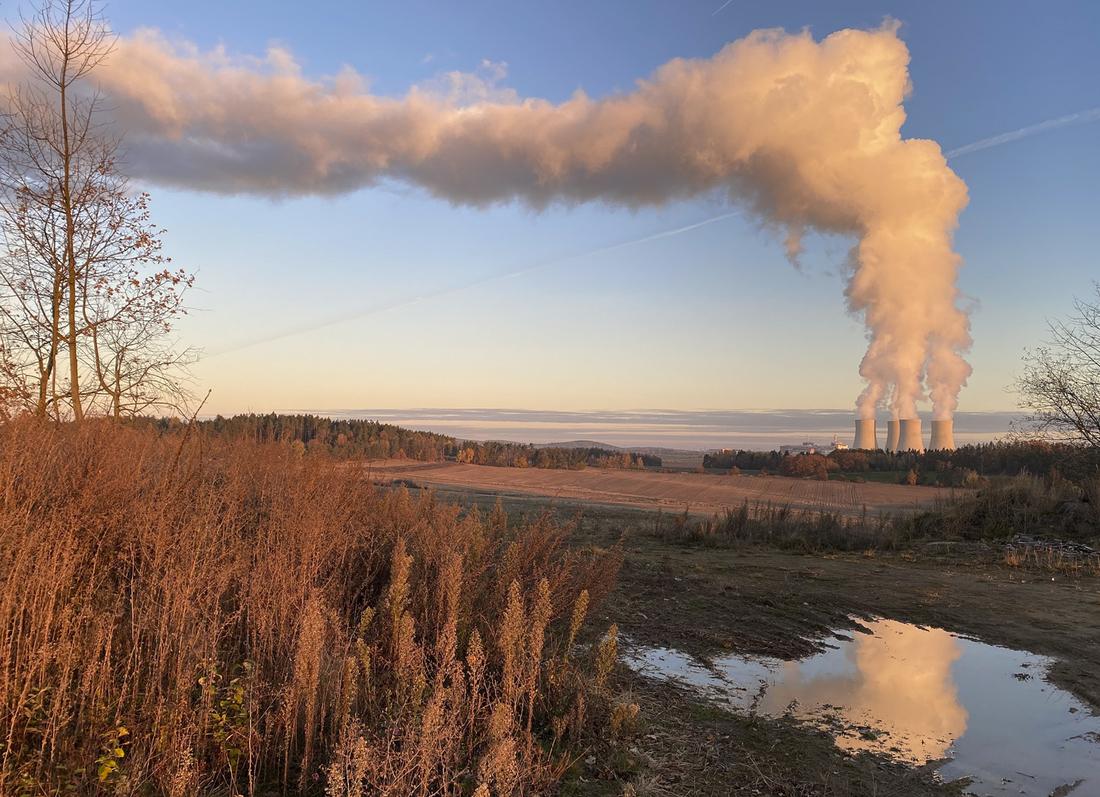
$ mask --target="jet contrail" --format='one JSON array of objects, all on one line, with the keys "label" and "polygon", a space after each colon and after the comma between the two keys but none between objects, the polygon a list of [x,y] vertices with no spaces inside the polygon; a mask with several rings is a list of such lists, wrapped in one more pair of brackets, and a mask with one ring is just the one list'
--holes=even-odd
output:
[{"label": "jet contrail", "polygon": [[729,6],[734,0],[726,0],[724,3],[713,12],[712,11],[712,16],[715,16]]},{"label": "jet contrail", "polygon": [[945,155],[948,159],[1008,143],[1055,129],[1067,126],[1086,123],[1100,120],[1100,108],[1093,108],[1052,119],[971,143],[946,152]]},{"label": "jet contrail", "polygon": [[358,309],[348,313],[282,331],[274,334],[237,344],[205,354],[203,360],[239,351],[247,348],[322,329],[331,326],[411,305],[424,301],[450,295],[494,282],[527,274],[555,265],[679,235],[740,215],[741,211],[736,210],[681,227],[662,231],[632,240],[602,246],[581,252],[551,259],[518,269],[493,274],[467,282],[410,297],[405,297],[371,307]]}]

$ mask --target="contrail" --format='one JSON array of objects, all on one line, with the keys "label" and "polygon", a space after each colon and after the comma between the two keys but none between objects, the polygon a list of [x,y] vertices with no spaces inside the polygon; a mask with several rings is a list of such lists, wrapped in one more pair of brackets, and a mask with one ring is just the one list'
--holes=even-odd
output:
[{"label": "contrail", "polygon": [[237,344],[206,354],[203,359],[209,359],[263,344],[314,331],[433,299],[454,294],[487,284],[523,275],[567,262],[679,235],[740,215],[741,211],[735,210],[685,226],[659,232],[627,241],[602,246],[581,252],[555,258],[517,269],[493,274],[467,282],[410,297],[405,297],[371,307],[359,309],[342,315],[284,330],[274,334]]},{"label": "contrail", "polygon": [[971,143],[946,152],[945,155],[948,159],[1008,143],[1055,129],[1067,126],[1086,123],[1100,120],[1100,108],[1093,108],[1052,119]]},{"label": "contrail", "polygon": [[733,0],[726,0],[722,5],[713,12],[712,11],[712,16],[714,16],[721,12],[733,2]]}]

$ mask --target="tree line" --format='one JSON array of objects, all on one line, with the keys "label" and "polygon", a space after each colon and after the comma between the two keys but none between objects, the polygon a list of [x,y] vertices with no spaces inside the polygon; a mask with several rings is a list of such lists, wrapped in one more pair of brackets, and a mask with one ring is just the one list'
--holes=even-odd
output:
[{"label": "tree line", "polygon": [[[290,444],[300,446],[303,454],[316,455],[322,454],[344,459],[406,458],[424,461],[450,460],[467,463],[503,467],[525,467],[555,469],[582,469],[587,467],[637,469],[661,466],[661,458],[654,455],[611,450],[598,447],[579,448],[545,447],[517,443],[464,441],[438,433],[414,430],[366,419],[337,419],[311,414],[249,414],[194,420],[195,430],[207,436],[232,441]],[[184,424],[179,419],[164,417],[156,420],[140,419],[134,423],[152,423],[162,433],[178,431]]]},{"label": "tree line", "polygon": [[[204,435],[231,441],[295,444],[305,453],[313,455],[322,454],[349,459],[406,458],[425,461],[440,461],[454,454],[457,444],[453,437],[430,432],[413,430],[372,420],[336,419],[310,414],[250,414],[227,417],[219,416],[195,421],[196,430]],[[152,422],[163,432],[176,430],[182,423],[175,418],[162,418]]]},{"label": "tree line", "polygon": [[457,446],[454,454],[456,461],[474,464],[510,467],[578,470],[588,467],[641,470],[647,467],[659,467],[662,463],[661,457],[655,455],[605,449],[598,447],[565,448],[561,447],[539,447],[534,445],[505,442],[476,442],[466,441]]},{"label": "tree line", "polygon": [[[827,454],[787,454],[777,451],[732,451],[714,452],[704,455],[704,469],[749,470],[796,476],[819,476],[823,470],[827,472],[840,471],[849,473],[878,472],[895,472],[929,474],[957,471],[961,479],[964,472],[971,471],[979,477],[1020,475],[1026,473],[1045,476],[1060,476],[1076,480],[1084,480],[1100,474],[1100,453],[1095,449],[1070,443],[1041,440],[1003,441],[966,445],[951,451],[901,452],[837,450]],[[954,481],[945,477],[942,481]]]}]

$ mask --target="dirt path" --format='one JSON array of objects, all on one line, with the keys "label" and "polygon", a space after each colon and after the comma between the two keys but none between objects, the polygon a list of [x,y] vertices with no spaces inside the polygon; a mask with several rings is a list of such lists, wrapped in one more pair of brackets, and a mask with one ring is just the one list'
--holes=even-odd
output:
[{"label": "dirt path", "polygon": [[577,471],[479,466],[459,463],[426,463],[403,460],[380,460],[367,464],[372,477],[379,481],[405,480],[419,485],[514,493],[672,511],[713,515],[745,503],[769,503],[813,511],[825,510],[853,516],[863,513],[899,513],[930,506],[949,497],[951,492],[938,488],[887,484],[807,480],[765,476],[736,476],[694,473],[669,473],[589,468]]}]

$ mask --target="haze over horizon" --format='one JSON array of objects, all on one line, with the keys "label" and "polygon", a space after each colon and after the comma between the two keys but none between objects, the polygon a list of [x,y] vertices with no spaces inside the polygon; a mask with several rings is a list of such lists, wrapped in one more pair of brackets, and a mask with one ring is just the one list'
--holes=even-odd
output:
[{"label": "haze over horizon", "polygon": [[[339,419],[367,419],[423,431],[430,431],[468,440],[490,440],[539,444],[569,443],[587,441],[624,447],[699,450],[730,448],[752,450],[768,450],[809,441],[824,446],[832,442],[834,434],[840,442],[852,444],[851,409],[781,410],[689,410],[651,409],[566,411],[507,408],[418,408],[324,409],[288,407],[276,411],[288,413],[307,413]],[[988,442],[1007,436],[1021,413],[1005,412],[961,412],[956,415],[956,441],[960,444]]]}]

